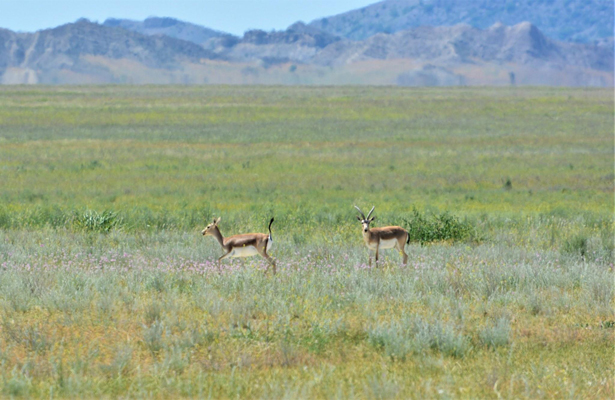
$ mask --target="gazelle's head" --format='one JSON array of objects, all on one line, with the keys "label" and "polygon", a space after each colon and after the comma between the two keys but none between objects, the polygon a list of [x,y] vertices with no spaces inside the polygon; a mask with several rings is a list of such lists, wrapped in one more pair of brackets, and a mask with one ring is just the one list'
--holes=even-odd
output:
[{"label": "gazelle's head", "polygon": [[221,217],[216,218],[213,219],[213,222],[206,226],[202,233],[203,236],[212,235],[212,233],[216,228],[217,230],[217,226],[221,219]]},{"label": "gazelle's head", "polygon": [[376,218],[374,217],[370,218],[370,217],[372,213],[375,208],[375,206],[372,207],[372,208],[366,217],[362,212],[357,206],[353,206],[359,211],[360,215],[361,216],[357,216],[357,218],[361,223],[363,228],[363,232],[365,233],[369,231],[369,226],[371,222]]}]

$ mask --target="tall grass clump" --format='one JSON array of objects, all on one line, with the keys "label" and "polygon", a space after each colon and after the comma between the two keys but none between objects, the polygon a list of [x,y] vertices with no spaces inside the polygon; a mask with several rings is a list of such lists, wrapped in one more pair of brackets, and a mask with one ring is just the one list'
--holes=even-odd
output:
[{"label": "tall grass clump", "polygon": [[113,229],[121,226],[122,220],[116,212],[108,211],[99,212],[94,210],[87,210],[81,214],[76,216],[74,223],[77,228],[85,231],[103,233],[107,233]]},{"label": "tall grass clump", "polygon": [[11,398],[18,397],[28,397],[32,390],[32,377],[28,376],[27,372],[24,371],[25,367],[20,370],[16,367],[12,370],[10,378],[6,377],[2,377],[2,393],[7,396]]},{"label": "tall grass clump", "polygon": [[588,253],[588,244],[589,240],[587,236],[582,233],[578,233],[571,237],[566,240],[563,244],[562,249],[564,253],[575,256],[585,258]]},{"label": "tall grass clump", "polygon": [[511,331],[511,327],[509,318],[502,317],[497,320],[495,324],[484,328],[480,331],[479,336],[481,343],[486,346],[491,348],[495,348],[508,345],[510,341]]},{"label": "tall grass clump", "polygon": [[440,352],[445,355],[460,358],[464,357],[470,349],[470,344],[469,337],[464,334],[460,329],[451,323],[443,323],[440,321],[431,322],[423,321],[417,321],[418,329],[417,337],[426,338],[430,338],[429,343],[431,348]]},{"label": "tall grass clump", "polygon": [[446,355],[461,358],[470,350],[470,339],[457,327],[451,323],[444,323],[438,320],[430,321],[420,317],[416,318],[377,324],[367,330],[367,336],[371,345],[378,349],[382,350],[387,357],[404,361],[411,354],[420,354],[430,349]]},{"label": "tall grass clump", "polygon": [[415,351],[419,352],[423,350],[423,346],[413,347],[412,335],[409,329],[405,329],[400,323],[392,322],[394,323],[385,323],[379,324],[367,330],[368,341],[371,345],[380,350],[389,358],[405,361],[408,355]]},{"label": "tall grass clump", "polygon": [[397,398],[400,391],[399,385],[395,383],[396,382],[384,373],[380,375],[373,375],[368,378],[365,387],[365,394],[366,398],[381,400],[384,400]]},{"label": "tall grass clump", "polygon": [[161,350],[165,347],[165,342],[164,337],[167,329],[162,321],[156,320],[150,326],[144,325],[143,328],[143,341],[145,345],[150,352],[155,355]]}]

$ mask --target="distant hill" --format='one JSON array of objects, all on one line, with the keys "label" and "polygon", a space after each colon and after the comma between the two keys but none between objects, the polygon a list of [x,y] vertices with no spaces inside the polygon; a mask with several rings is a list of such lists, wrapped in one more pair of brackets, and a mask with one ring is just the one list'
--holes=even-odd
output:
[{"label": "distant hill", "polygon": [[29,73],[28,79],[43,83],[55,83],[53,78],[58,79],[58,72],[90,75],[99,75],[102,81],[107,81],[105,69],[91,63],[92,58],[103,58],[109,60],[126,60],[154,68],[172,68],[183,62],[199,62],[203,59],[216,58],[215,54],[193,43],[164,36],[150,36],[123,29],[104,26],[83,19],[76,22],[33,33],[17,33],[7,30],[0,30],[0,73],[12,68]]},{"label": "distant hill", "polygon": [[[414,69],[400,73],[394,78],[397,85],[432,85],[475,84],[481,80],[467,80],[455,70],[471,70],[491,69],[506,77],[499,80],[523,84],[540,84],[586,86],[602,86],[611,85],[614,65],[613,39],[607,39],[595,44],[568,43],[549,39],[532,23],[524,22],[510,27],[497,23],[486,29],[478,29],[465,24],[448,27],[420,27],[389,34],[381,33],[360,41],[347,40],[325,33],[314,27],[300,23],[294,24],[286,30],[277,32],[249,31],[241,38],[214,38],[205,45],[220,58],[234,62],[258,62],[261,68],[293,63],[343,69],[354,64],[386,63],[380,65],[384,69],[400,60],[407,60],[416,64]],[[519,80],[514,72],[519,70]]]},{"label": "distant hill", "polygon": [[341,41],[327,47],[314,58],[313,62],[323,65],[340,65],[370,59],[413,59],[446,65],[471,64],[491,62],[502,63],[512,63],[537,67],[562,69],[567,66],[571,66],[604,71],[613,71],[613,41],[606,41],[599,45],[577,44],[554,41],[542,34],[538,28],[528,22],[524,22],[510,28],[498,23],[487,29],[483,30],[462,24],[451,27],[423,27],[411,29],[392,34],[377,34],[363,41]]},{"label": "distant hill", "polygon": [[124,19],[118,19],[110,18],[104,21],[103,25],[109,27],[118,27],[133,31],[147,35],[165,35],[174,38],[192,42],[201,45],[213,38],[227,36],[230,34],[210,29],[199,25],[170,18],[149,17],[143,21],[139,21]]},{"label": "distant hill", "polygon": [[385,0],[360,9],[313,21],[309,25],[333,34],[353,40],[364,40],[378,33],[393,33],[421,26],[452,26],[462,23],[481,29],[487,28],[498,22],[511,26],[528,20],[547,36],[555,40],[587,43],[613,36],[614,24],[614,7],[613,0],[471,0],[467,1],[445,0]]},{"label": "distant hill", "polygon": [[206,47],[220,58],[235,62],[264,61],[265,65],[291,62],[335,67],[370,60],[387,60],[406,59],[451,66],[462,64],[470,64],[494,62],[499,64],[510,63],[546,68],[564,68],[568,66],[611,72],[614,67],[613,39],[594,44],[584,44],[555,41],[547,37],[535,26],[527,21],[510,27],[497,23],[486,29],[478,29],[465,24],[448,27],[422,27],[409,29],[392,34],[379,33],[363,41],[344,40],[303,23],[294,24],[284,31],[263,32],[259,30],[249,31],[241,38],[215,38],[206,43]]}]

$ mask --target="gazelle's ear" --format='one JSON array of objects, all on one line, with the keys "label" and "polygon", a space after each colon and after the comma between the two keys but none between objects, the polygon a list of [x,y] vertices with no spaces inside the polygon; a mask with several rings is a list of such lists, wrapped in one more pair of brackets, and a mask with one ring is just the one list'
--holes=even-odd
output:
[{"label": "gazelle's ear", "polygon": [[358,221],[362,221],[361,217],[357,216],[356,217]]},{"label": "gazelle's ear", "polygon": [[374,220],[375,220],[376,217],[372,217],[369,221],[370,223]]},{"label": "gazelle's ear", "polygon": [[216,221],[215,220],[215,225],[218,225],[219,221],[220,223],[221,217],[218,217]]}]

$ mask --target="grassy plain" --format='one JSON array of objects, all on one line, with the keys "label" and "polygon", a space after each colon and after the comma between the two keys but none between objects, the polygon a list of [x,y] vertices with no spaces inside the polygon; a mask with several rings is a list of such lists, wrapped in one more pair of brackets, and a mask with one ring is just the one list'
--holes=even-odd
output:
[{"label": "grassy plain", "polygon": [[[613,311],[613,99],[611,90],[524,88],[421,89],[342,87],[77,86],[73,87],[0,87],[0,393],[5,396],[250,397],[277,398],[570,397],[612,398],[615,319]],[[377,224],[408,224],[415,209],[426,216],[449,212],[474,228],[468,241],[409,246],[410,264],[400,268],[398,254],[388,254],[381,269],[368,268],[353,205],[376,206]],[[265,230],[269,216],[275,216],[273,253],[281,271],[274,277],[263,277],[264,264],[258,259],[228,263],[220,274],[213,261],[221,252],[216,242],[197,233],[214,216],[222,216],[221,229],[224,234]]]}]

